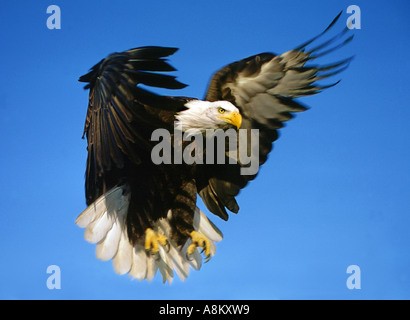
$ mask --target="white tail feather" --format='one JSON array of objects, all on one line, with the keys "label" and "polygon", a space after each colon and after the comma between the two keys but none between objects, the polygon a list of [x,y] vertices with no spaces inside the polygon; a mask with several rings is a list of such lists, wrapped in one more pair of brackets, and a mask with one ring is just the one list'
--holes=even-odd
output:
[{"label": "white tail feather", "polygon": [[182,258],[180,253],[178,249],[173,245],[170,246],[169,255],[170,259],[172,262],[172,266],[179,278],[183,281],[188,277],[189,273],[189,265],[186,261],[186,260]]},{"label": "white tail feather", "polygon": [[122,229],[123,228],[121,223],[117,221],[113,225],[106,235],[104,239],[99,242],[96,247],[96,254],[97,258],[106,261],[110,260],[116,255],[121,237]]},{"label": "white tail feather", "polygon": [[122,275],[127,273],[131,270],[133,259],[133,247],[129,241],[126,228],[124,228],[121,233],[121,237],[117,252],[113,260],[113,266],[116,273]]},{"label": "white tail feather", "polygon": [[87,241],[91,243],[96,243],[100,241],[107,235],[108,231],[112,228],[113,224],[113,213],[104,212],[103,214],[88,225],[85,231],[84,236]]},{"label": "white tail feather", "polygon": [[169,258],[167,253],[164,248],[164,247],[160,246],[159,249],[159,256],[156,261],[158,265],[158,267],[163,279],[163,284],[167,281],[172,284],[173,278],[173,266]]},{"label": "white tail feather", "polygon": [[133,262],[132,267],[129,273],[130,275],[133,279],[137,279],[141,281],[146,278],[147,270],[147,255],[143,246],[137,245],[134,247],[133,256]]},{"label": "white tail feather", "polygon": [[107,210],[107,206],[106,202],[113,201],[111,200],[119,197],[117,196],[121,196],[124,188],[119,187],[115,187],[100,197],[92,204],[88,208],[82,212],[76,220],[76,224],[82,228],[86,227],[94,220],[102,215]]},{"label": "white tail feather", "polygon": [[199,208],[196,208],[194,216],[194,220],[193,225],[196,230],[201,233],[209,239],[218,242],[222,240],[223,236],[221,232],[206,216]]},{"label": "white tail feather", "polygon": [[[86,229],[84,235],[87,242],[96,243],[96,258],[106,261],[112,259],[115,272],[121,275],[128,273],[134,279],[152,281],[159,269],[164,282],[172,283],[174,276],[174,271],[183,282],[188,277],[190,269],[199,270],[202,265],[202,257],[198,247],[189,259],[186,255],[187,248],[192,243],[190,238],[183,246],[178,246],[171,238],[171,229],[169,221],[172,217],[171,210],[167,217],[157,221],[154,227],[154,231],[165,235],[169,241],[169,247],[160,246],[159,253],[154,256],[147,254],[144,248],[144,239],[139,239],[135,245],[131,244],[128,237],[126,223],[126,219],[129,203],[129,195],[124,192],[126,186],[120,186],[112,189],[99,198],[75,219],[78,226]],[[194,229],[205,236],[210,240],[211,256],[215,255],[216,249],[215,242],[221,241],[223,237],[219,230],[205,215],[200,209],[196,207],[193,225]]]},{"label": "white tail feather", "polygon": [[155,260],[152,255],[151,256],[147,256],[147,268],[146,279],[150,282],[151,282],[155,275],[158,269],[158,267],[156,263],[155,264]]}]

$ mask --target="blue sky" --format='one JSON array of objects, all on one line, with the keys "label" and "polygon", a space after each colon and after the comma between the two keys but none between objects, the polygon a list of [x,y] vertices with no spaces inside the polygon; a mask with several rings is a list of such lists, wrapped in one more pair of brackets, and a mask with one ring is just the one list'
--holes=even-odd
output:
[{"label": "blue sky", "polygon": [[[410,299],[410,294],[410,178],[409,103],[407,98],[409,66],[410,4],[406,1],[270,1],[255,0],[220,1],[107,1],[39,1],[3,2],[0,18],[1,59],[0,96],[0,129],[2,154],[0,158],[0,236],[0,299]],[[340,11],[345,10],[338,27],[342,29],[348,16],[345,9],[353,3],[361,8],[361,30],[355,30],[355,41],[322,62],[326,63],[353,55],[357,57],[341,76],[342,81],[338,86],[302,101],[312,108],[287,124],[259,176],[237,197],[242,210],[225,222],[216,217],[211,218],[224,233],[224,240],[218,244],[216,256],[198,272],[193,270],[186,283],[176,279],[172,285],[163,285],[158,276],[152,283],[131,281],[128,277],[116,275],[110,263],[95,259],[94,246],[84,241],[83,232],[73,221],[85,207],[84,182],[86,143],[81,138],[87,105],[88,94],[76,80],[109,53],[147,45],[177,46],[181,49],[171,58],[179,80],[191,86],[172,94],[202,98],[211,74],[226,64],[260,52],[270,51],[280,53],[289,50],[322,31]],[[61,7],[61,30],[49,30],[46,25],[48,6],[53,4]],[[358,265],[361,270],[361,290],[349,290],[346,285],[348,265]],[[61,271],[61,290],[49,290],[46,285],[49,265],[58,265]]]}]

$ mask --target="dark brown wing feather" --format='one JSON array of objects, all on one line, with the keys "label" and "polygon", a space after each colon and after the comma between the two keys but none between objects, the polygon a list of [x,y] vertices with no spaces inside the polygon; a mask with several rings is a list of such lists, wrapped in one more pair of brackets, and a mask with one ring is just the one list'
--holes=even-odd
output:
[{"label": "dark brown wing feather", "polygon": [[[276,55],[272,53],[262,53],[231,64],[215,73],[210,83],[206,96],[208,101],[227,100],[238,106],[243,117],[242,129],[259,129],[259,165],[263,164],[272,148],[272,144],[278,137],[278,130],[284,126],[284,122],[292,119],[294,113],[305,111],[307,107],[293,99],[300,97],[315,94],[338,83],[334,83],[330,85],[318,85],[317,81],[333,76],[346,69],[352,58],[323,66],[306,64],[341,47],[352,40],[352,36],[329,49],[329,45],[340,39],[348,32],[347,28],[329,40],[308,51],[307,46],[329,31],[339,18],[340,13],[324,32],[300,46],[281,55]],[[224,219],[228,219],[226,208],[235,213],[240,209],[234,198],[248,182],[256,177],[256,175],[245,176],[240,174],[239,165],[220,165],[216,167],[200,166],[197,174],[199,194],[210,211]]]},{"label": "dark brown wing feather", "polygon": [[[89,102],[84,132],[88,142],[88,156],[86,174],[86,191],[87,205],[91,203],[102,194],[119,183],[119,179],[126,174],[123,169],[127,165],[138,164],[145,158],[149,158],[149,146],[148,142],[153,129],[166,126],[168,119],[153,115],[169,111],[173,113],[183,109],[184,100],[158,95],[140,87],[142,85],[172,89],[179,89],[187,86],[175,80],[175,77],[158,73],[176,70],[163,59],[173,53],[178,49],[159,47],[141,47],[118,53],[112,54],[97,64],[85,75],[78,80],[89,83],[84,88],[90,89]],[[152,112],[153,108],[159,110]]]}]

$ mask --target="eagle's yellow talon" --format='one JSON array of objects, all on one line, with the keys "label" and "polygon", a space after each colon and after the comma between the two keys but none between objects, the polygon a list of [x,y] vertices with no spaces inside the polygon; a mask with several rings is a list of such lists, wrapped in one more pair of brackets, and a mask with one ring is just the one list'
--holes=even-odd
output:
[{"label": "eagle's yellow talon", "polygon": [[147,228],[145,232],[145,250],[153,255],[157,254],[159,251],[159,244],[165,247],[168,247],[169,245],[167,237],[165,235],[156,233],[155,231],[150,228]]},{"label": "eagle's yellow talon", "polygon": [[192,240],[192,244],[189,245],[187,249],[187,255],[188,257],[192,255],[197,247],[201,247],[203,249],[201,253],[203,252],[205,256],[206,260],[206,262],[208,262],[211,256],[210,247],[210,243],[208,239],[203,235],[196,231],[191,231],[190,236]]}]

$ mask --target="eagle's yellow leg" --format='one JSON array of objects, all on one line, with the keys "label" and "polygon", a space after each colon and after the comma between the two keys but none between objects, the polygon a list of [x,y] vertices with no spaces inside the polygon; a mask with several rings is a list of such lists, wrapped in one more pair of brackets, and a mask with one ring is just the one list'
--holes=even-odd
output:
[{"label": "eagle's yellow leg", "polygon": [[192,240],[192,244],[189,245],[187,249],[187,256],[191,256],[194,252],[197,247],[199,247],[203,248],[203,251],[207,262],[210,259],[211,253],[210,243],[207,237],[206,237],[202,234],[196,231],[191,231],[190,236]]},{"label": "eagle's yellow leg", "polygon": [[166,236],[165,235],[156,233],[153,229],[149,228],[147,228],[145,232],[145,250],[150,253],[154,255],[158,253],[159,251],[159,247],[160,243],[163,246],[168,246],[168,240]]}]

